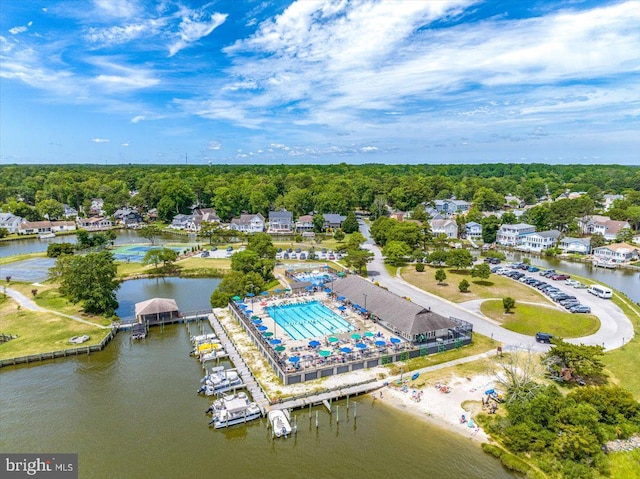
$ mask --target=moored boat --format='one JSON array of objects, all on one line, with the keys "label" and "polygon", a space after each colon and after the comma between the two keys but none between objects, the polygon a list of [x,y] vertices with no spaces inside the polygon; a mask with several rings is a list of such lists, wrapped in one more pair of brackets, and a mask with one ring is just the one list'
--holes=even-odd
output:
[{"label": "moored boat", "polygon": [[214,417],[209,424],[214,426],[217,429],[245,423],[258,418],[261,416],[261,411],[258,405],[254,402],[250,402],[246,394],[240,393],[241,394],[224,396],[212,405]]},{"label": "moored boat", "polygon": [[273,410],[268,412],[268,417],[275,437],[287,437],[291,433],[292,429],[289,420],[290,419],[289,414],[287,410]]},{"label": "moored boat", "polygon": [[47,233],[44,233],[39,235],[39,239],[46,239],[53,238],[55,237],[55,233],[51,232]]},{"label": "moored boat", "polygon": [[232,370],[226,370],[222,367],[218,368],[213,368],[211,373],[207,375],[200,381],[204,383],[197,391],[198,394],[203,394],[210,396],[227,392],[234,389],[244,387],[242,380],[236,371]]}]

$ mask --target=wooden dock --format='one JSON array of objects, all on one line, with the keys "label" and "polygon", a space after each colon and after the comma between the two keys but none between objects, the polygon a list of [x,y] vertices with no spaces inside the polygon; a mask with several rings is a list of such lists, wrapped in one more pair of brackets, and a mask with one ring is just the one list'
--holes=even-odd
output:
[{"label": "wooden dock", "polygon": [[210,324],[235,367],[244,384],[254,400],[265,415],[269,405],[269,400],[261,387],[246,364],[243,358],[237,351],[234,344],[229,338],[226,332],[214,313],[209,315]]},{"label": "wooden dock", "polygon": [[338,400],[365,394],[383,387],[387,380],[382,381],[373,381],[324,392],[308,396],[301,396],[288,399],[284,401],[272,404],[269,408],[270,410],[277,409],[296,409],[310,406],[324,405],[331,413],[332,409],[331,405],[332,401]]}]

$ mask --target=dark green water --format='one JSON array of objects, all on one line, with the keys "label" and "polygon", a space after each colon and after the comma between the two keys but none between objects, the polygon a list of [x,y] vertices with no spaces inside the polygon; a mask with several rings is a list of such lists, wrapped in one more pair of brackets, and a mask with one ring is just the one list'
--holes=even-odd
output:
[{"label": "dark green water", "polygon": [[200,365],[189,354],[188,334],[184,325],[167,326],[163,333],[156,327],[143,342],[131,343],[127,334],[122,332],[102,353],[0,370],[0,452],[75,452],[79,454],[80,478],[203,478],[207,477],[250,478],[392,478],[405,477],[502,479],[513,477],[469,439],[453,435],[404,413],[375,402],[368,396],[358,398],[357,419],[345,417],[345,402],[340,403],[340,424],[319,408],[320,428],[310,424],[307,411],[296,411],[299,434],[288,439],[271,440],[264,420],[219,431],[209,429],[204,411],[208,405],[207,399],[195,395],[202,373]]}]

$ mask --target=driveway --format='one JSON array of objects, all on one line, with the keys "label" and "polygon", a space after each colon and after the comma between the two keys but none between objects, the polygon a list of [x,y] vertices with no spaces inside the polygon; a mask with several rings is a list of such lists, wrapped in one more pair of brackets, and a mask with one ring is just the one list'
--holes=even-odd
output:
[{"label": "driveway", "polygon": [[[367,224],[360,222],[360,230],[367,240],[363,247],[374,253],[374,259],[368,266],[369,279],[377,282],[399,296],[408,297],[415,303],[425,307],[429,307],[434,311],[446,317],[452,316],[470,322],[474,327],[474,331],[503,343],[507,348],[528,348],[538,351],[545,351],[549,350],[549,345],[537,343],[533,337],[513,332],[503,328],[496,322],[482,315],[475,304],[468,308],[463,304],[457,304],[420,289],[410,284],[398,276],[394,278],[388,274],[384,266],[384,260],[380,249],[373,244]],[[593,313],[598,316],[601,322],[601,328],[592,335],[582,338],[575,338],[566,341],[576,344],[581,343],[589,345],[602,345],[608,350],[619,348],[633,337],[633,326],[620,308],[608,300],[604,300],[594,297],[585,290],[577,290],[559,281],[557,287],[562,290],[575,295],[582,302],[590,306]]]}]

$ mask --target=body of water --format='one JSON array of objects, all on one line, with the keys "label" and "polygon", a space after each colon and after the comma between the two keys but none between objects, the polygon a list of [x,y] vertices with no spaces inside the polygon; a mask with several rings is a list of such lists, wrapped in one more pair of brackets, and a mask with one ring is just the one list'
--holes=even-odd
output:
[{"label": "body of water", "polygon": [[186,477],[273,478],[336,478],[365,477],[371,479],[405,477],[500,479],[514,478],[499,463],[467,438],[458,436],[374,401],[368,395],[357,398],[357,418],[346,416],[346,402],[333,403],[340,406],[340,422],[319,407],[319,429],[309,419],[308,410],[295,411],[299,433],[287,439],[272,440],[265,419],[223,430],[208,429],[205,411],[210,402],[195,393],[203,373],[200,364],[188,354],[190,347],[186,325],[171,325],[164,328],[152,328],[146,340],[131,342],[127,333],[121,333],[101,353],[2,369],[0,373],[0,449],[4,452],[73,452],[79,454],[79,478],[182,478]]}]

